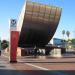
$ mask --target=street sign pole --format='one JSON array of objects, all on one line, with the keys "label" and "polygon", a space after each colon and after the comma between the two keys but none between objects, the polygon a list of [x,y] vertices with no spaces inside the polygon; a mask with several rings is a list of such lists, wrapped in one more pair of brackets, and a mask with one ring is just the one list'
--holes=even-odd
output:
[{"label": "street sign pole", "polygon": [[17,58],[17,49],[18,45],[19,33],[17,30],[16,20],[14,19],[10,19],[10,24],[9,22],[10,28],[10,63],[16,63],[17,61],[16,56]]}]

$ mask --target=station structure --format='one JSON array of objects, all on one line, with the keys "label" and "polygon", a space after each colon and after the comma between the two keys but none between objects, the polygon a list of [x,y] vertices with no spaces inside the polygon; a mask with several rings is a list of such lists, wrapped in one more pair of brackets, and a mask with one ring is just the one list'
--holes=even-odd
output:
[{"label": "station structure", "polygon": [[10,19],[10,24],[9,22],[10,26],[10,62],[17,62],[16,58],[17,54],[17,47],[25,48],[29,48],[33,47],[34,49],[34,47],[39,48],[45,48],[45,47],[52,38],[58,26],[61,15],[61,13],[62,9],[60,7],[52,6],[47,5],[34,2],[32,2],[26,1],[20,14],[19,19],[18,17],[17,23],[15,19]]}]

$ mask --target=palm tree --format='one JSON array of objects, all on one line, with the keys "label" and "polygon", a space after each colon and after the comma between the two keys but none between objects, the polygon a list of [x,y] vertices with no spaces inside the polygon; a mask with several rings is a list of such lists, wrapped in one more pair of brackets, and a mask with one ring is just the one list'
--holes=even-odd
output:
[{"label": "palm tree", "polygon": [[66,34],[68,38],[69,41],[69,38],[70,32],[68,31],[67,30]]},{"label": "palm tree", "polygon": [[62,31],[63,39],[64,41],[65,30]]}]

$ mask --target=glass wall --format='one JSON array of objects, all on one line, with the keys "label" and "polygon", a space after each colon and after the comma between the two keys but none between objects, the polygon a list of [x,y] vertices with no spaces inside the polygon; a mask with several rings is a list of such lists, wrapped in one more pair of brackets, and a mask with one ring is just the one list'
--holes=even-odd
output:
[{"label": "glass wall", "polygon": [[40,4],[38,4],[34,2],[35,3],[27,3],[26,8],[25,17],[28,19],[36,22],[37,21],[40,23],[57,23],[58,22],[60,18],[59,19],[61,12],[60,13],[61,9],[57,7],[44,5]]}]

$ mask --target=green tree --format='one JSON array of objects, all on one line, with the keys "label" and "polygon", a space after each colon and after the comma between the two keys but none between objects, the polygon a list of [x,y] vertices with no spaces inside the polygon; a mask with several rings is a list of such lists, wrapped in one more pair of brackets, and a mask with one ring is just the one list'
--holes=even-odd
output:
[{"label": "green tree", "polygon": [[62,30],[63,39],[64,41],[65,30]]},{"label": "green tree", "polygon": [[3,40],[1,43],[1,48],[4,49],[8,47],[9,46],[9,42],[7,40]]},{"label": "green tree", "polygon": [[75,39],[72,39],[71,41],[74,45],[75,43]]}]

